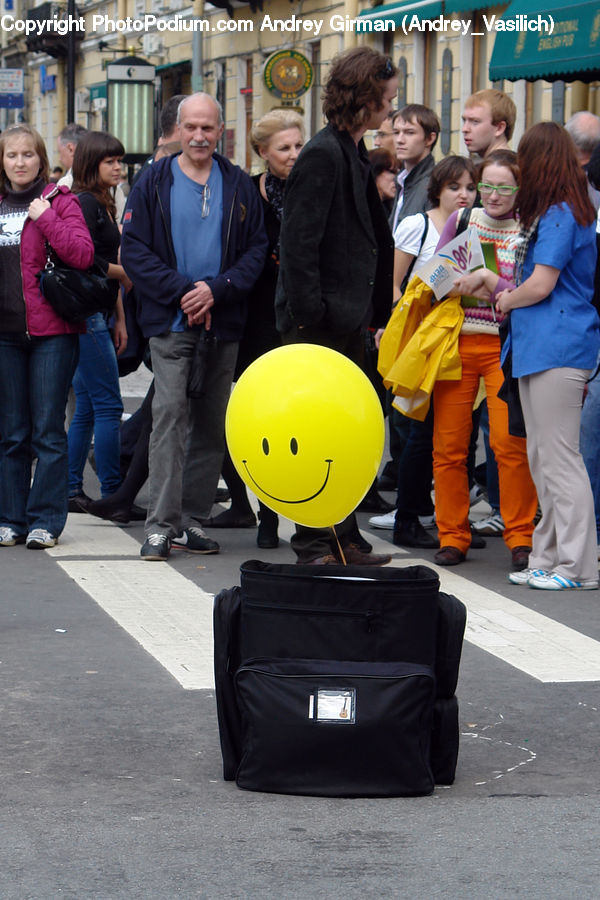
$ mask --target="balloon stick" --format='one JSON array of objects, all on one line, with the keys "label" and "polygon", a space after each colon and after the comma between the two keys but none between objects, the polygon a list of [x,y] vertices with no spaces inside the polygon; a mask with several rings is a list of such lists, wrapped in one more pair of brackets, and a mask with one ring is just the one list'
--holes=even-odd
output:
[{"label": "balloon stick", "polygon": [[344,566],[346,566],[347,562],[340,543],[334,526],[331,526],[331,529],[335,538],[341,559]]}]

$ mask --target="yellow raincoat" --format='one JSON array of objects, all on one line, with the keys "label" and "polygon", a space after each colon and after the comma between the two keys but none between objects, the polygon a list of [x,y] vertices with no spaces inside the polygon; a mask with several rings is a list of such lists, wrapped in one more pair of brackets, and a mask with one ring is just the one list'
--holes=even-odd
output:
[{"label": "yellow raincoat", "polygon": [[462,366],[458,348],[458,339],[464,316],[459,295],[452,295],[431,307],[433,291],[415,275],[394,310],[380,342],[378,368],[386,387],[391,388],[395,398],[392,404],[406,415],[422,422],[427,414],[434,385],[437,380],[459,380],[462,376]]}]

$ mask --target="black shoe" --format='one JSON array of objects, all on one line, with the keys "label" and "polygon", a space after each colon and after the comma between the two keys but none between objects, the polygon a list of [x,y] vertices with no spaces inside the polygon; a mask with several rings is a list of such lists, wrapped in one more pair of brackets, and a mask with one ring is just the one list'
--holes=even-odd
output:
[{"label": "black shoe", "polygon": [[424,529],[418,518],[400,521],[401,527],[394,529],[393,536],[393,543],[399,546],[414,547],[430,549],[435,549],[439,547],[439,541]]},{"label": "black shoe", "polygon": [[82,492],[80,494],[69,497],[68,506],[68,513],[87,513],[89,505],[93,500]]},{"label": "black shoe", "polygon": [[470,545],[471,549],[482,549],[486,547],[487,543],[483,537],[472,531],[471,532],[471,543]]},{"label": "black shoe", "polygon": [[141,558],[150,561],[167,561],[171,546],[171,541],[167,535],[156,533],[151,533],[147,538],[140,551]]},{"label": "black shoe", "polygon": [[394,504],[390,503],[379,495],[376,491],[370,491],[363,499],[357,508],[358,511],[372,513],[383,513],[388,512],[395,508]]},{"label": "black shoe", "polygon": [[229,501],[231,498],[229,490],[226,488],[217,488],[214,502],[217,504],[223,503]]},{"label": "black shoe", "polygon": [[95,501],[90,501],[86,510],[90,514],[103,519],[112,521],[121,524],[126,524],[130,521],[145,521],[147,514],[146,510],[134,504],[129,505],[126,501],[118,499],[118,493],[112,494]]},{"label": "black shoe", "polygon": [[256,526],[256,519],[253,511],[239,513],[232,509],[227,509],[213,517],[203,520],[203,525],[213,528],[247,528]]},{"label": "black shoe", "polygon": [[259,548],[264,549],[273,549],[279,547],[279,540],[277,532],[279,519],[273,511],[264,509],[259,512],[259,523],[256,543]]},{"label": "black shoe", "polygon": [[[126,524],[131,521],[145,521],[147,517],[147,510],[133,504],[131,507],[127,506],[114,510],[107,518],[114,522],[121,524]],[[91,513],[91,504],[89,510]]]},{"label": "black shoe", "polygon": [[189,526],[177,537],[172,539],[171,544],[174,547],[188,550],[189,552],[201,554],[215,554],[220,552],[220,548],[218,543],[210,538],[204,533],[203,529],[197,526]]}]

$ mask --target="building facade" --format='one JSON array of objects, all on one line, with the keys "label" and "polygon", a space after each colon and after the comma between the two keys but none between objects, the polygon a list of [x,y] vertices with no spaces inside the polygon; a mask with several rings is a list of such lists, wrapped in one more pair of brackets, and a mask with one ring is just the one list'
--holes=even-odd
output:
[{"label": "building facade", "polygon": [[[24,71],[24,106],[0,109],[0,128],[17,121],[29,121],[45,137],[52,161],[56,159],[56,136],[67,120],[71,90],[75,121],[91,129],[108,128],[107,66],[121,58],[138,57],[154,65],[154,140],[160,107],[172,95],[202,88],[220,99],[226,114],[222,151],[245,169],[257,168],[260,162],[252,157],[247,138],[252,122],[270,109],[283,105],[297,107],[304,115],[308,137],[322,126],[320,92],[333,56],[363,41],[392,56],[400,71],[398,106],[415,101],[434,107],[442,122],[439,153],[465,152],[460,133],[462,104],[473,91],[494,85],[511,94],[519,110],[513,145],[529,124],[544,119],[566,120],[573,112],[584,108],[600,114],[600,73],[584,60],[587,50],[576,43],[585,37],[592,58],[600,59],[600,12],[595,19],[591,10],[598,5],[582,0],[579,12],[555,10],[552,34],[531,30],[541,12],[519,17],[514,8],[536,8],[536,2],[489,5],[466,0],[408,0],[370,6],[362,0],[254,0],[252,5],[234,0],[219,0],[224,9],[199,0],[109,0],[92,0],[76,6],[52,1],[31,7],[32,0],[5,0],[0,30],[2,69]],[[278,51],[284,51],[278,78],[265,78],[265,69]],[[531,59],[538,62],[539,76],[518,69]],[[545,52],[563,52],[564,59],[545,64]],[[500,22],[514,22],[514,32],[499,29]],[[72,71],[69,75],[69,40],[72,45]],[[289,90],[281,89],[287,77]]]}]

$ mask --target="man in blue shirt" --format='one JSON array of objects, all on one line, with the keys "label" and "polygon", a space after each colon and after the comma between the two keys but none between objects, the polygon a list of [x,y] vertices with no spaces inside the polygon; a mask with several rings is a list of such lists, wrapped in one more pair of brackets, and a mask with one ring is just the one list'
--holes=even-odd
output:
[{"label": "man in blue shirt", "polygon": [[182,152],[154,163],[132,190],[123,225],[122,262],[139,295],[138,316],[141,329],[149,340],[155,383],[149,456],[149,499],[142,559],[167,560],[172,545],[198,553],[217,553],[220,545],[206,536],[199,523],[210,514],[219,476],[224,448],[224,418],[240,340],[246,317],[246,297],[264,266],[267,248],[260,198],[247,174],[214,151],[224,129],[220,105],[202,91],[185,98],[177,111]]}]

